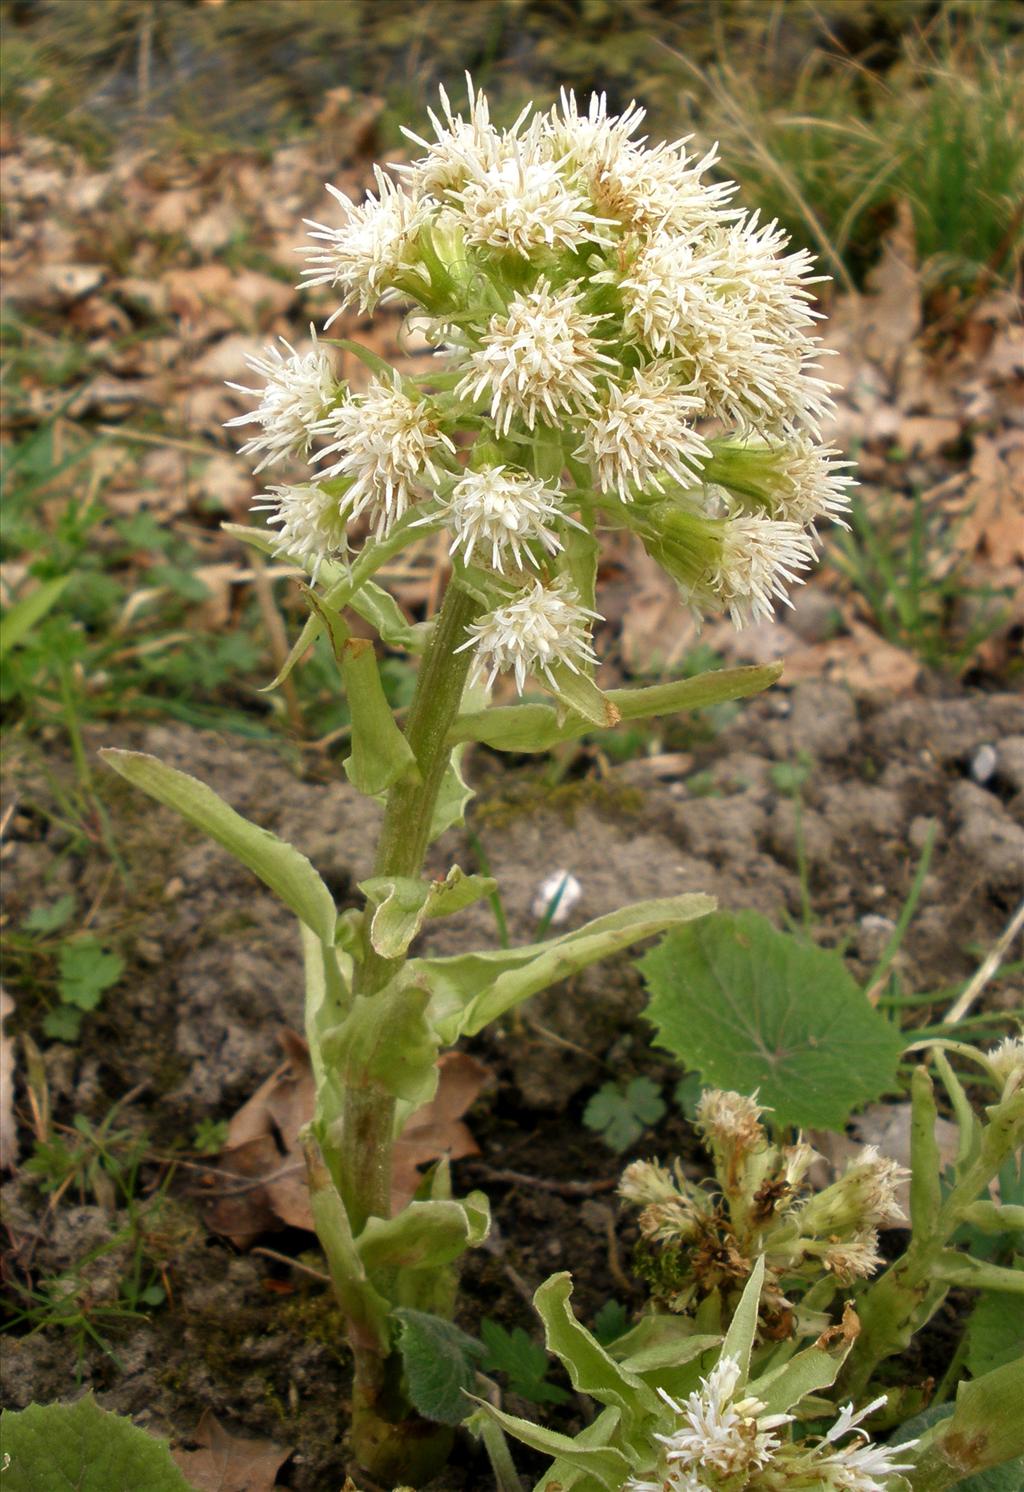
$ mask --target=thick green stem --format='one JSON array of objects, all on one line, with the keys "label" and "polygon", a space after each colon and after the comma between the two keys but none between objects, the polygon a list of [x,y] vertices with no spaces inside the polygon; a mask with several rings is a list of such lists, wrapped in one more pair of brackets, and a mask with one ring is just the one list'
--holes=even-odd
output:
[{"label": "thick green stem", "polygon": [[[455,586],[450,584],[422,665],[405,732],[420,771],[418,781],[398,783],[390,790],[374,868],[375,876],[418,876],[425,856],[438,795],[449,760],[448,733],[458,713],[471,661],[471,652],[457,652],[478,609],[478,602]],[[343,1114],[340,1166],[343,1195],[354,1235],[359,1233],[370,1216],[388,1217],[395,1100],[379,1089],[350,1086],[346,1092]],[[355,994],[363,997],[376,995],[400,969],[403,960],[384,959],[370,947],[368,916],[364,921],[364,955],[356,973]]]},{"label": "thick green stem", "polygon": [[[932,1316],[951,1285],[942,1266],[947,1243],[977,1198],[983,1194],[1004,1163],[1019,1145],[1024,1114],[1024,1094],[1020,1094],[989,1111],[991,1121],[985,1126],[979,1154],[942,1203],[933,1222],[921,1226],[915,1217],[913,1236],[905,1254],[869,1287],[857,1302],[862,1330],[837,1382],[841,1394],[854,1400],[862,1398],[880,1362],[909,1345],[912,1335]],[[926,1178],[915,1178],[922,1187]]]},{"label": "thick green stem", "polygon": [[[458,713],[471,661],[470,652],[458,652],[479,606],[471,596],[450,584],[421,668],[405,734],[419,770],[417,780],[398,783],[390,790],[373,872],[377,876],[418,877],[430,839],[438,796],[450,758],[449,733]],[[354,1362],[351,1444],[361,1464],[382,1483],[409,1482],[420,1486],[441,1468],[450,1450],[452,1430],[418,1417],[404,1394],[401,1355],[372,1334],[348,1311]],[[338,1161],[341,1200],[352,1237],[357,1237],[371,1216],[390,1216],[391,1165],[396,1100],[379,1087],[348,1084],[344,1098]],[[384,959],[370,945],[368,914],[362,929],[363,954],[356,968],[354,996],[363,999],[377,995],[401,968],[403,959]],[[351,1292],[347,1278],[341,1278],[340,1298]],[[334,1276],[346,1275],[346,1261],[339,1260]]]}]

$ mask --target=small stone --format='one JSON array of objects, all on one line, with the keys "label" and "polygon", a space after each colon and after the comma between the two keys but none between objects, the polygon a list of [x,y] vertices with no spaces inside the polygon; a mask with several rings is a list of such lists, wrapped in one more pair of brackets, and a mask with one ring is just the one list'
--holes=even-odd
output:
[{"label": "small stone", "polygon": [[180,876],[173,876],[166,884],[164,890],[164,900],[174,900],[180,897],[185,889],[185,883]]},{"label": "small stone", "polygon": [[155,939],[141,936],[136,941],[134,947],[135,955],[142,964],[152,967],[160,966],[165,956],[161,944]]},{"label": "small stone", "polygon": [[970,763],[970,774],[974,781],[980,784],[986,783],[994,776],[998,763],[998,755],[995,747],[987,742],[978,747]]},{"label": "small stone", "polygon": [[895,930],[896,923],[888,917],[878,914],[866,914],[859,920],[859,930],[857,948],[858,956],[864,963],[873,963],[877,961]]}]

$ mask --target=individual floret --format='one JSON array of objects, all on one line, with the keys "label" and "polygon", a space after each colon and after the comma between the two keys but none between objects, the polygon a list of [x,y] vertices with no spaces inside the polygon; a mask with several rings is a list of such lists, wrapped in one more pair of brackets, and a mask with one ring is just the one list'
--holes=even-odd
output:
[{"label": "individual floret", "polygon": [[532,431],[538,421],[556,424],[560,417],[596,404],[598,378],[602,366],[614,366],[614,359],[601,352],[593,334],[597,321],[583,312],[572,285],[556,291],[543,278],[533,289],[513,298],[506,314],[493,316],[477,350],[469,356],[469,367],[457,387],[458,396],[472,403],[489,397],[491,417],[499,435],[506,436],[517,417]]},{"label": "individual floret", "polygon": [[476,649],[475,677],[490,686],[499,672],[514,671],[517,688],[521,694],[531,673],[540,672],[554,688],[556,681],[553,669],[561,665],[578,674],[584,664],[596,661],[590,642],[590,623],[600,615],[583,606],[569,579],[560,577],[547,586],[539,580],[513,600],[472,623],[469,638],[457,651]]},{"label": "individual floret", "polygon": [[635,370],[627,384],[609,383],[597,408],[586,417],[582,444],[575,455],[591,465],[598,488],[605,493],[615,492],[623,503],[630,500],[636,490],[663,490],[666,478],[688,487],[699,481],[701,468],[711,451],[690,422],[701,413],[703,400],[681,382],[669,363],[656,361]]},{"label": "individual floret", "polygon": [[495,570],[503,573],[509,556],[518,569],[537,562],[529,546],[536,541],[552,556],[562,548],[561,542],[549,524],[562,516],[559,493],[526,472],[514,472],[502,465],[469,472],[457,482],[447,500],[444,512],[445,522],[454,535],[450,552],[461,549],[464,560],[468,565],[479,548]]},{"label": "individual floret", "polygon": [[313,346],[308,352],[298,352],[284,338],[280,340],[288,355],[272,344],[260,355],[248,355],[245,360],[250,369],[266,379],[266,386],[260,390],[229,382],[228,387],[261,401],[256,409],[226,421],[226,428],[256,423],[263,428],[240,448],[239,455],[262,458],[254,469],[257,474],[267,466],[290,456],[303,456],[308,453],[316,424],[323,418],[339,394],[326,348],[317,343],[315,331],[311,328]]},{"label": "individual floret", "polygon": [[331,184],[326,189],[343,207],[348,218],[343,226],[337,228],[304,219],[318,245],[306,251],[309,266],[300,281],[303,289],[324,285],[340,289],[343,299],[326,323],[327,328],[349,305],[356,305],[362,313],[371,310],[380,301],[415,292],[418,281],[427,286],[430,276],[417,255],[416,238],[430,215],[434,204],[413,198],[375,166],[378,194],[368,193],[365,203],[357,204]]},{"label": "individual floret", "polygon": [[435,489],[443,475],[437,461],[445,454],[453,457],[456,449],[450,437],[441,429],[430,401],[414,399],[404,391],[397,372],[391,385],[375,380],[364,394],[348,397],[317,430],[331,442],[316,455],[318,462],[338,458],[320,472],[320,481],[341,476],[353,479],[345,497],[350,520],[368,511],[377,537],[382,539],[406,512],[427,480]]}]

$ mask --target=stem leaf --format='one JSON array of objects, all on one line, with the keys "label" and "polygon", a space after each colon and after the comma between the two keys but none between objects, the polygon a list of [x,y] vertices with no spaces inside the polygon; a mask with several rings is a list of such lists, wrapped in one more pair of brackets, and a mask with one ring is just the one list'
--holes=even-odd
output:
[{"label": "stem leaf", "polygon": [[325,944],[333,944],[337,916],[334,901],[325,883],[305,856],[275,835],[242,817],[204,783],[143,753],[107,748],[99,752],[105,762],[125,779],[175,811],[229,851],[260,878]]},{"label": "stem leaf", "polygon": [[493,878],[477,875],[465,875],[458,866],[453,866],[444,880],[429,881],[410,877],[376,877],[359,884],[371,904],[370,939],[375,951],[383,958],[394,959],[401,957],[418,933],[426,919],[449,915],[496,891],[497,883]]},{"label": "stem leaf", "polygon": [[698,892],[633,904],[544,943],[444,957],[413,960],[407,967],[410,979],[427,984],[431,991],[429,1018],[442,1043],[453,1044],[460,1034],[471,1035],[533,995],[593,963],[672,926],[708,915],[715,907],[714,899]]}]

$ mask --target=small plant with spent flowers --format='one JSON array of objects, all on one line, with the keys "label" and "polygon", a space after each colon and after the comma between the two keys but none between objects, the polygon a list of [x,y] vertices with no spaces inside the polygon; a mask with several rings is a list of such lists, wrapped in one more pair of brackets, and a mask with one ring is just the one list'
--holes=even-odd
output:
[{"label": "small plant with spent flowers", "polygon": [[[816,1193],[805,1181],[816,1154],[798,1135],[793,1145],[772,1143],[758,1102],[739,1093],[707,1090],[698,1105],[696,1122],[713,1160],[713,1176],[699,1185],[655,1161],[634,1161],[622,1175],[620,1197],[639,1214],[638,1267],[652,1287],[650,1303],[630,1330],[605,1347],[578,1322],[570,1307],[571,1277],[564,1273],[550,1278],[534,1295],[550,1351],[560,1358],[574,1386],[605,1406],[595,1420],[574,1438],[482,1404],[474,1416],[553,1458],[534,1492],[731,1492],[929,1492],[1019,1488],[1024,1470],[1024,1361],[1017,1343],[976,1361],[977,1375],[960,1385],[953,1406],[944,1402],[953,1381],[894,1384],[884,1367],[936,1313],[952,1286],[971,1285],[1006,1315],[1024,1292],[1023,1273],[950,1246],[965,1223],[988,1235],[1020,1236],[1024,1208],[991,1200],[989,1189],[1024,1141],[1024,1040],[1010,1037],[992,1052],[941,1040],[927,1043],[960,1128],[956,1163],[945,1175],[936,1145],[934,1083],[925,1065],[913,1075],[911,1170],[865,1146],[831,1185]],[[908,1180],[911,1233],[906,1249],[887,1266],[879,1250],[879,1226],[905,1219],[897,1189]],[[979,1072],[990,1101],[979,1113],[950,1062],[956,1055]]]},{"label": "small plant with spent flowers", "polygon": [[[418,1351],[432,1358],[452,1338],[457,1258],[488,1231],[485,1197],[453,1198],[447,1165],[436,1166],[408,1207],[392,1216],[389,1160],[398,1129],[435,1092],[438,1052],[589,963],[710,911],[712,899],[694,894],[641,903],[537,944],[442,958],[408,956],[423,923],[495,893],[493,880],[452,867],[441,880],[422,874],[429,843],[461,817],[468,797],[459,762],[467,743],[535,753],[598,728],[742,698],[770,685],[777,667],[730,669],[646,688],[601,689],[594,642],[600,533],[627,529],[678,583],[682,604],[744,623],[768,617],[815,559],[815,524],[847,509],[848,465],[818,437],[831,400],[818,366],[814,264],[808,252],[787,253],[784,233],[732,204],[733,187],[709,179],[714,153],[693,159],[682,142],[645,145],[638,106],[613,117],[600,97],[582,109],[570,93],[548,114],[526,109],[507,130],[492,124],[486,97],[471,90],[467,113],[456,113],[446,96],[416,159],[385,174],[360,204],[329,188],[345,213],[341,227],[315,223],[305,285],[336,290],[340,312],[402,301],[439,354],[428,373],[406,375],[363,346],[316,336],[300,350],[285,343],[252,362],[255,408],[237,417],[257,472],[286,468],[258,500],[272,531],[240,529],[243,540],[307,568],[311,614],[283,673],[322,635],[334,648],[353,721],[347,774],[356,789],[385,803],[374,873],[361,884],[365,907],[338,913],[326,885],[300,852],[242,818],[195,779],[131,752],[107,751],[109,765],[227,846],[293,909],[302,926],[307,988],[306,1027],[319,1096],[305,1144],[313,1211],[355,1358],[351,1440],[358,1459],[378,1480],[423,1483],[443,1464],[462,1408],[431,1411]],[[452,574],[438,616],[413,627],[375,577],[392,558],[433,529],[449,533]],[[372,643],[349,629],[353,611],[389,646],[421,657],[415,694],[401,729],[386,700]],[[492,708],[489,690],[501,674],[548,697]],[[339,383],[332,360],[339,344],[368,369],[364,388]],[[723,1368],[719,1398],[735,1392],[743,1366]],[[305,475],[288,481],[288,464],[305,460]]]}]

